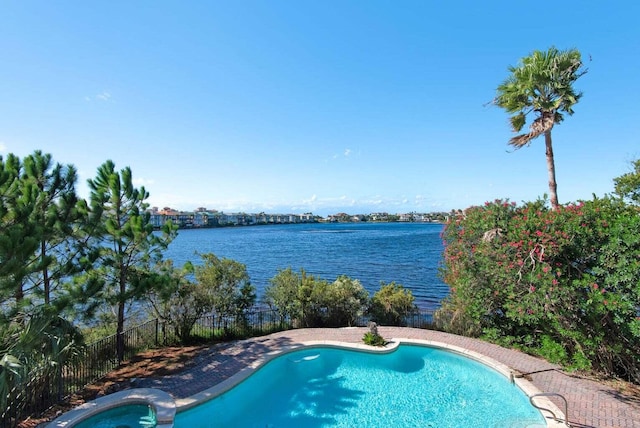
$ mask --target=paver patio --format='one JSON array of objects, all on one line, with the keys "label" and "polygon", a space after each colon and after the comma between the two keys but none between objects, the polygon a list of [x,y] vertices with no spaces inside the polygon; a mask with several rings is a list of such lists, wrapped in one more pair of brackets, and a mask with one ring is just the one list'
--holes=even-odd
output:
[{"label": "paver patio", "polygon": [[[525,374],[537,388],[543,392],[562,394],[568,401],[568,420],[572,427],[597,427],[640,428],[640,397],[625,397],[613,388],[595,381],[574,376],[564,371],[558,366],[532,356],[475,339],[429,330],[394,327],[379,327],[379,333],[386,339],[396,338],[417,339],[441,342],[480,353],[510,367],[516,371]],[[260,359],[266,354],[311,341],[334,341],[361,343],[367,328],[341,328],[337,329],[296,329],[241,341],[214,345],[209,351],[199,355],[194,365],[180,373],[158,378],[137,379],[134,386],[157,388],[167,392],[177,399],[183,399],[203,391],[225,380]],[[561,401],[551,399],[559,408],[563,408]]]}]

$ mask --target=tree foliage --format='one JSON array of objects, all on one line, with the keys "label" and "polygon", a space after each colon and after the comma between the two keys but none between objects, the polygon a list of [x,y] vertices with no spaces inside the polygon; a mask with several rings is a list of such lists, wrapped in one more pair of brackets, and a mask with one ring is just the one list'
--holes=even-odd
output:
[{"label": "tree foliage", "polygon": [[[80,232],[86,210],[84,203],[77,196],[75,189],[77,175],[75,167],[70,165],[53,164],[51,155],[37,151],[24,159],[23,167],[24,173],[21,179],[24,194],[30,195],[30,215],[28,220],[33,226],[39,241],[39,247],[30,263],[33,267],[28,279],[30,289],[34,290],[37,297],[43,300],[45,305],[50,305],[56,297],[61,297],[64,293],[63,286],[69,283],[71,277],[80,271],[79,259],[84,251],[83,238]],[[57,302],[61,310],[70,303],[65,299],[59,299]]]},{"label": "tree foliage", "polygon": [[373,296],[371,300],[370,312],[372,320],[380,324],[399,326],[403,324],[405,318],[417,310],[412,292],[401,285],[394,282],[386,284],[382,281],[381,287]]},{"label": "tree foliage", "polygon": [[218,327],[227,328],[227,323],[230,317],[244,317],[248,309],[254,305],[256,299],[255,288],[251,283],[245,265],[237,261],[225,258],[220,259],[212,253],[200,254],[202,264],[195,266],[195,277],[199,291],[202,295],[204,304],[213,314],[216,318]]},{"label": "tree foliage", "polygon": [[191,340],[191,333],[194,325],[203,315],[213,309],[205,290],[192,280],[194,268],[190,262],[181,268],[174,267],[172,260],[165,260],[154,267],[158,275],[157,279],[162,285],[151,291],[147,296],[147,302],[153,315],[163,322],[163,327],[167,325],[171,326],[175,334],[182,344],[189,344]]},{"label": "tree foliage", "polygon": [[265,301],[271,306],[277,308],[283,318],[289,318],[297,325],[301,327],[335,327],[355,325],[358,318],[364,314],[368,304],[368,294],[359,281],[345,276],[339,276],[333,283],[307,274],[302,268],[298,274],[289,268],[280,270],[270,281],[270,285],[265,289]]},{"label": "tree foliage", "polygon": [[294,272],[290,266],[289,268],[279,270],[276,275],[269,280],[269,284],[265,290],[264,300],[268,305],[277,309],[282,321],[287,319],[294,320],[300,318],[300,303],[297,298],[298,290],[303,278],[307,275],[302,269],[299,274]]},{"label": "tree foliage", "polygon": [[531,202],[521,206],[501,200],[470,208],[447,224],[443,236],[446,246],[442,276],[451,289],[450,297],[444,302],[440,315],[449,320],[449,330],[458,333],[484,336],[500,343],[515,346],[577,368],[592,368],[640,382],[640,265],[640,222],[636,212],[617,199],[606,197],[548,210],[544,201]]},{"label": "tree foliage", "polygon": [[4,417],[5,410],[15,413],[30,400],[38,400],[60,383],[63,365],[72,360],[82,347],[82,338],[77,329],[63,315],[69,304],[66,294],[66,285],[72,282],[72,275],[78,272],[79,237],[78,232],[83,219],[75,189],[76,175],[74,166],[53,163],[51,155],[37,151],[23,159],[11,154],[0,161],[0,402]]},{"label": "tree foliage", "polygon": [[162,254],[175,235],[175,230],[168,221],[160,234],[154,233],[153,226],[150,222],[150,214],[146,210],[149,205],[145,202],[149,195],[144,188],[134,188],[131,170],[128,166],[117,172],[114,163],[110,160],[99,166],[96,178],[88,180],[90,191],[91,220],[89,227],[98,255],[97,264],[88,276],[88,280],[99,284],[98,298],[117,308],[117,356],[120,361],[124,354],[124,343],[122,335],[125,324],[125,309],[128,302],[142,299],[150,289],[157,285],[150,265],[162,259]]},{"label": "tree foliage", "polygon": [[632,163],[633,170],[614,179],[615,188],[615,192],[617,195],[635,205],[640,205],[640,158]]},{"label": "tree foliage", "polygon": [[29,310],[29,299],[25,294],[26,280],[33,269],[31,262],[38,249],[39,240],[35,225],[29,221],[32,206],[31,195],[24,192],[21,179],[22,173],[22,161],[16,156],[9,154],[4,161],[0,156],[0,287],[3,321],[7,322],[19,312]]},{"label": "tree foliage", "polygon": [[561,51],[552,47],[545,51],[535,51],[529,56],[522,58],[518,66],[509,67],[510,76],[497,88],[497,94],[494,103],[510,114],[510,124],[514,132],[521,132],[530,114],[535,116],[531,123],[528,133],[520,134],[510,139],[509,144],[517,149],[529,144],[534,139],[542,135],[545,136],[547,167],[549,175],[549,188],[552,208],[558,206],[555,164],[552,145],[551,132],[555,124],[562,123],[565,115],[572,115],[574,105],[580,100],[582,93],[576,91],[573,86],[577,79],[586,73],[582,61],[580,52],[575,49]]}]

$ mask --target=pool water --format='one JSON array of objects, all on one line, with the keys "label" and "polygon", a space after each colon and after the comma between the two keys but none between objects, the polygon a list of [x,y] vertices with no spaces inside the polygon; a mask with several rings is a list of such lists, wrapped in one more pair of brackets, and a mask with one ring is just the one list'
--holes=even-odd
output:
[{"label": "pool water", "polygon": [[142,404],[129,404],[109,409],[92,416],[75,425],[74,428],[152,428],[156,426],[156,421],[154,412],[148,405]]},{"label": "pool water", "polygon": [[175,428],[234,427],[403,427],[538,427],[547,425],[541,413],[530,405],[528,398],[521,390],[498,372],[480,363],[448,351],[424,346],[400,345],[396,351],[388,354],[376,354],[332,348],[317,348],[291,352],[272,360],[234,388],[215,398],[176,415],[174,424]]}]

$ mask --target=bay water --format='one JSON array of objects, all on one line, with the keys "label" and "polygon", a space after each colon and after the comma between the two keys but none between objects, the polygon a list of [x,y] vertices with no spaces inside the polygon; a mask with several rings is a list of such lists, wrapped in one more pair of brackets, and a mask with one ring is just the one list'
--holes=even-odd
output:
[{"label": "bay water", "polygon": [[187,262],[200,263],[200,258],[197,254],[212,253],[221,258],[229,258],[245,264],[252,283],[256,288],[259,303],[264,294],[264,289],[279,270],[290,267],[297,272],[302,268],[309,274],[332,282],[340,275],[346,275],[361,282],[371,295],[380,288],[381,281],[387,283],[394,281],[411,290],[420,309],[436,309],[449,292],[448,286],[442,282],[438,275],[443,249],[440,234],[444,225],[431,223],[311,223],[307,224],[293,224],[196,229],[182,229],[166,251],[165,258],[173,260],[177,267]]}]

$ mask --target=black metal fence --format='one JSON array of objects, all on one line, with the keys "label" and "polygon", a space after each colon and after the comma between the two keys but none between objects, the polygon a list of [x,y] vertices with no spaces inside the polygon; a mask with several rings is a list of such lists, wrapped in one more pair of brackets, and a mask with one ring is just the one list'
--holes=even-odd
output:
[{"label": "black metal fence", "polygon": [[[86,346],[80,356],[71,364],[61,367],[54,377],[40,376],[35,372],[26,384],[21,385],[20,390],[15,389],[8,394],[12,399],[0,415],[0,427],[16,427],[19,421],[41,414],[71,395],[80,391],[87,385],[103,377],[120,365],[117,355],[116,335],[112,335]],[[294,328],[293,323],[274,310],[263,309],[250,312],[234,317],[207,316],[198,320],[191,331],[193,339],[200,342],[210,342],[216,340],[228,340],[258,336]],[[178,338],[172,326],[155,319],[129,329],[123,333],[125,348],[124,361],[128,360],[141,351],[155,347],[178,343]],[[433,311],[423,311],[404,318],[403,326],[419,328],[430,328],[434,326]],[[366,326],[371,319],[367,317],[360,317],[357,321],[357,326]]]}]

